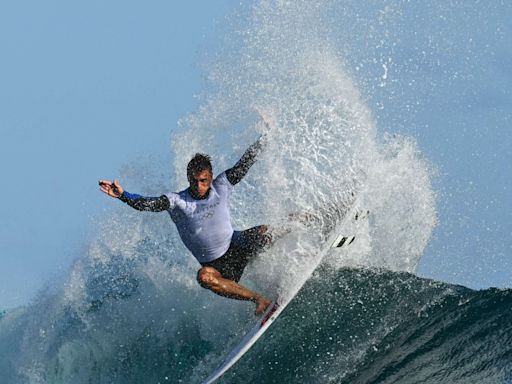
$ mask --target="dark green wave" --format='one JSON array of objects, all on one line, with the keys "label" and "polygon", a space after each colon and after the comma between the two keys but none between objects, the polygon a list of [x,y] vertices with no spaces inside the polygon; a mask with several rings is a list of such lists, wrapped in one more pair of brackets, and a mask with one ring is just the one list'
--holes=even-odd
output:
[{"label": "dark green wave", "polygon": [[[220,383],[461,383],[512,383],[512,290],[489,289],[478,291],[421,278],[407,273],[362,269],[334,270],[322,265],[267,332],[241,360],[221,378]],[[219,336],[218,343],[204,340],[197,315],[208,316],[204,309],[196,313],[174,312],[158,305],[146,312],[144,308],[156,295],[146,283],[126,295],[108,295],[94,311],[88,310],[80,314],[67,307],[62,307],[53,296],[43,296],[29,307],[7,312],[0,321],[0,366],[3,380],[8,383],[30,383],[32,368],[48,383],[162,383],[194,383],[215,368],[230,347],[224,343],[235,344],[243,335],[243,330],[237,328],[229,341]],[[195,308],[196,299],[190,291],[182,299],[190,300],[189,311]],[[184,310],[188,304],[178,300],[174,305]],[[143,319],[147,329],[138,324]]]},{"label": "dark green wave", "polygon": [[271,328],[234,368],[223,377],[221,383],[449,383],[506,383],[512,380],[512,291],[492,289],[478,291],[419,278],[409,274],[384,271],[350,269],[334,271],[324,267],[303,288],[299,294]]}]

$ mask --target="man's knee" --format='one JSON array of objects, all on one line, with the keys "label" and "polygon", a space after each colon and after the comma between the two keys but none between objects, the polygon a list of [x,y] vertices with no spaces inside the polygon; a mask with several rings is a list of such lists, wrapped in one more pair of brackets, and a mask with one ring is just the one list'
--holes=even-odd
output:
[{"label": "man's knee", "polygon": [[197,276],[197,280],[198,282],[203,288],[210,289],[214,286],[218,284],[218,278],[220,274],[217,270],[211,267],[203,267],[198,271]]}]

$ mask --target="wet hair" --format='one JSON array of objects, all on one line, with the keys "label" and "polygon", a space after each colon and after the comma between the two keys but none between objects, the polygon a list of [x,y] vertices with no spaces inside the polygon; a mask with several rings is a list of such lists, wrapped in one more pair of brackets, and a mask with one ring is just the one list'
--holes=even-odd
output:
[{"label": "wet hair", "polygon": [[205,170],[212,172],[212,168],[211,159],[208,155],[200,153],[196,153],[192,159],[189,162],[187,166],[187,176],[189,180],[196,174]]}]

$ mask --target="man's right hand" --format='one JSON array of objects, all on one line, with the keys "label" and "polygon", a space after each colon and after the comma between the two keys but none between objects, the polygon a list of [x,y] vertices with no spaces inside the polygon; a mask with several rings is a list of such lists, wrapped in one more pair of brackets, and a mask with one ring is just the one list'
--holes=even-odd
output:
[{"label": "man's right hand", "polygon": [[116,179],[113,182],[105,180],[100,180],[99,182],[100,190],[110,196],[114,198],[118,198],[122,195],[123,191],[123,189]]}]

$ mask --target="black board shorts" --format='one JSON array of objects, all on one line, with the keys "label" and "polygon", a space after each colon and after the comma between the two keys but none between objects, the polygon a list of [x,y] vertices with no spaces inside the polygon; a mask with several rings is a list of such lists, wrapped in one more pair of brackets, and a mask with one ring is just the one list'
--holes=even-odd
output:
[{"label": "black board shorts", "polygon": [[235,231],[231,241],[230,246],[224,255],[219,258],[207,263],[200,263],[204,267],[211,267],[217,270],[224,278],[238,282],[243,274],[245,268],[252,259],[258,254],[263,251],[266,246],[270,244],[271,240],[271,236],[267,231],[267,226],[258,226],[242,231]]}]

